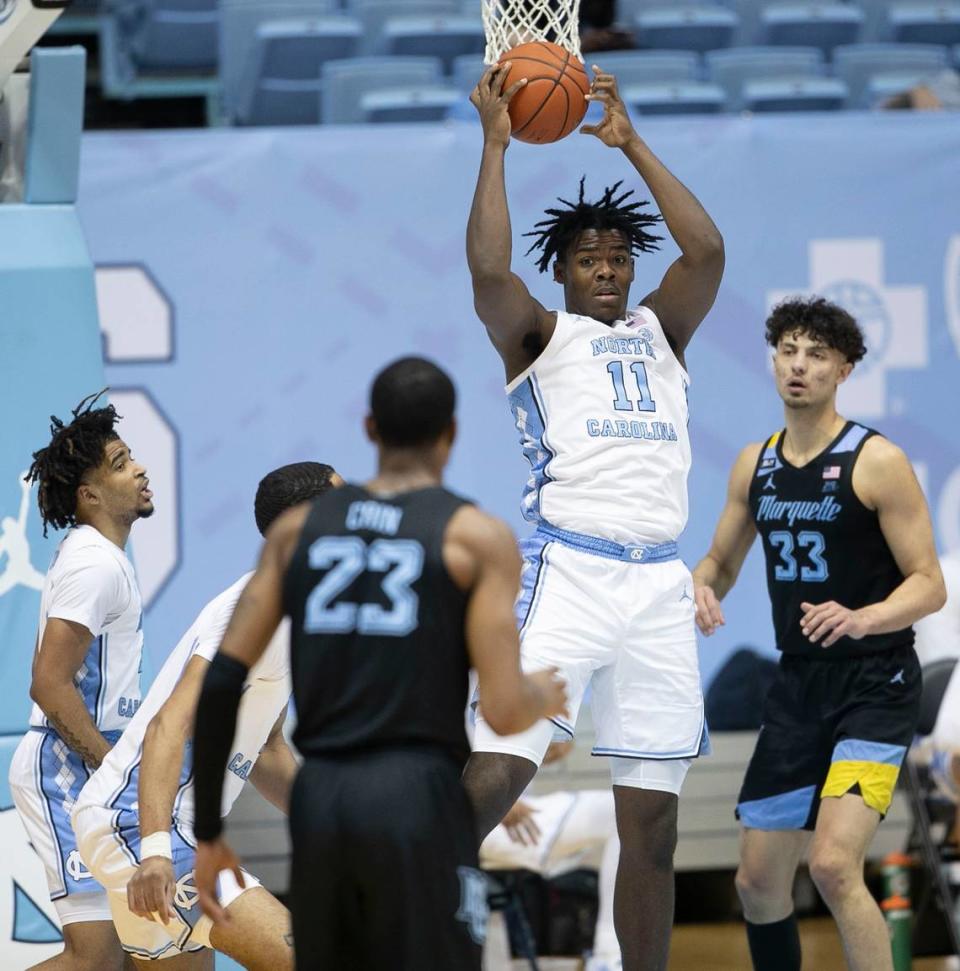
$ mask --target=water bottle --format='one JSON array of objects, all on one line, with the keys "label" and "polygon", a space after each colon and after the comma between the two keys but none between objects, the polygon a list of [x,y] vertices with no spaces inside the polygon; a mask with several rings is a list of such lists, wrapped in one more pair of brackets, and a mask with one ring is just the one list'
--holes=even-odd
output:
[{"label": "water bottle", "polygon": [[909,900],[900,896],[892,896],[884,900],[881,905],[887,925],[890,938],[894,971],[912,971],[912,914]]},{"label": "water bottle", "polygon": [[881,872],[883,880],[883,900],[893,897],[901,897],[910,902],[910,870],[914,863],[913,859],[905,853],[893,852],[883,858],[881,866]]}]

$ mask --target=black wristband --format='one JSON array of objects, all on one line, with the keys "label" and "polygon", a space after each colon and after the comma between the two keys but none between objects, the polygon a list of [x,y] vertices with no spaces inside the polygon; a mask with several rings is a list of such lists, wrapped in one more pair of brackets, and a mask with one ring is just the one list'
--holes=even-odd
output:
[{"label": "black wristband", "polygon": [[221,809],[224,776],[235,732],[239,704],[248,667],[235,659],[217,652],[206,675],[198,702],[194,730],[193,761],[195,813],[194,834],[199,841],[216,839],[222,831]]}]

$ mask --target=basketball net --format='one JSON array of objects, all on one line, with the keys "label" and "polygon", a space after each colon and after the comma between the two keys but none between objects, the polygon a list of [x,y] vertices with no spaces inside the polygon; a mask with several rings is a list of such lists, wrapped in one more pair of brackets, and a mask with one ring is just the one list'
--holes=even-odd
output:
[{"label": "basketball net", "polygon": [[578,30],[580,0],[481,0],[482,19],[486,38],[485,63],[489,65],[495,64],[505,52],[521,44],[542,40],[551,41],[580,58],[580,42]]}]

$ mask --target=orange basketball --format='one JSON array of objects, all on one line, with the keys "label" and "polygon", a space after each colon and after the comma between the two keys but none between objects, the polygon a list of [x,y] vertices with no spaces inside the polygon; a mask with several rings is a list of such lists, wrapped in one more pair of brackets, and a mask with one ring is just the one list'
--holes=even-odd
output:
[{"label": "orange basketball", "polygon": [[589,91],[590,83],[583,63],[559,45],[546,41],[536,41],[517,46],[503,54],[499,62],[511,61],[511,67],[504,83],[504,91],[521,78],[527,78],[529,82],[513,96],[508,107],[511,120],[513,137],[523,141],[540,144],[554,142],[570,134],[582,121],[588,104],[584,97]]}]

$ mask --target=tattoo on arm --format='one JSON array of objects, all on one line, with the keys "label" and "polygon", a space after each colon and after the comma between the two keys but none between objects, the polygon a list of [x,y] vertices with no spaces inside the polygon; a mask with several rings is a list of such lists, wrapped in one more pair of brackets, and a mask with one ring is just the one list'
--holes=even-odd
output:
[{"label": "tattoo on arm", "polygon": [[[46,716],[53,725],[58,734],[71,750],[77,754],[89,765],[93,768],[99,768],[103,757],[91,751],[83,741],[68,728],[66,722],[58,711],[47,711]],[[104,743],[109,749],[109,744],[104,738]]]}]

